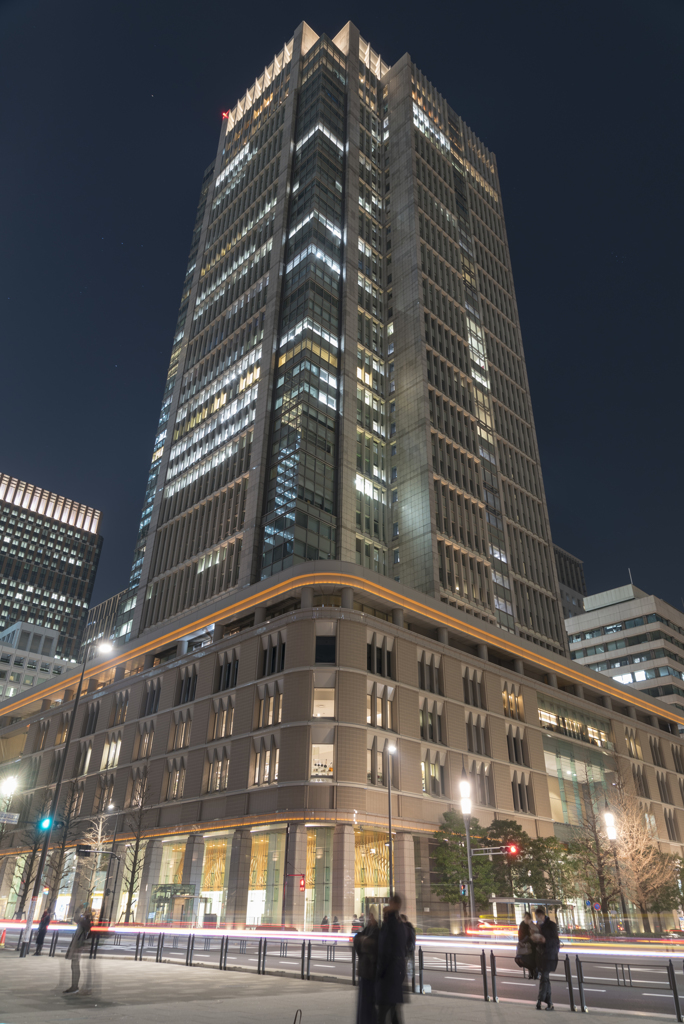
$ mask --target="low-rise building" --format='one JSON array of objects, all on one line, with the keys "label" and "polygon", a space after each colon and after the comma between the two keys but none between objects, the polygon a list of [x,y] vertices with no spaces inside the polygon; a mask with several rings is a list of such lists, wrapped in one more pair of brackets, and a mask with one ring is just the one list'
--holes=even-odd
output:
[{"label": "low-rise building", "polygon": [[[570,837],[588,801],[608,797],[619,774],[631,793],[635,778],[662,848],[682,856],[684,833],[684,711],[572,661],[357,565],[326,561],[298,566],[204,605],[201,618],[188,611],[86,667],[85,685],[66,765],[63,799],[75,794],[77,815],[84,821],[113,807],[124,864],[114,896],[114,917],[125,916],[131,872],[125,868],[135,830],[135,804],[145,795],[144,851],[141,871],[134,873],[131,902],[136,922],[213,919],[222,924],[316,927],[325,915],[348,928],[353,917],[388,893],[388,771],[392,773],[394,880],[418,929],[459,929],[461,912],[438,901],[431,889],[435,832],[445,812],[459,805],[459,783],[464,765],[473,785],[473,812],[484,826],[499,818],[516,820],[530,836]],[[11,805],[22,817],[0,846],[0,915],[14,913],[26,856],[26,830],[47,805],[61,759],[78,677],[74,673],[33,694],[21,694],[0,703],[0,779],[11,771],[20,781]],[[86,894],[87,884],[74,861],[61,911],[68,914]],[[583,907],[577,906],[574,920],[583,924]]]}]

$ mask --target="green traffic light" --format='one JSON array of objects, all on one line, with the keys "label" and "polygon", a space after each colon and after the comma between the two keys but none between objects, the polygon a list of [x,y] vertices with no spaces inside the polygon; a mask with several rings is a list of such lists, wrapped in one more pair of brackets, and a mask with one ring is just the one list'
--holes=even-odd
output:
[{"label": "green traffic light", "polygon": [[51,827],[52,821],[50,817],[47,817],[40,821],[40,826],[41,830],[47,830]]}]

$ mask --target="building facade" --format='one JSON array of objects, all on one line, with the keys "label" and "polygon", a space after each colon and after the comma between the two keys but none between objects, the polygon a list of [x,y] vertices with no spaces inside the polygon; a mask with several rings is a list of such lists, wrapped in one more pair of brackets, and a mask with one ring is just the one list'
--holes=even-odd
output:
[{"label": "building facade", "polygon": [[581,613],[584,607],[584,599],[587,595],[583,561],[554,544],[553,547],[560,589],[561,603],[564,619],[572,618]]},{"label": "building facade", "polygon": [[684,614],[666,602],[631,585],[586,597],[584,614],[566,622],[572,659],[596,672],[607,674],[619,683],[631,685],[684,711]]},{"label": "building facade", "polygon": [[73,671],[73,663],[55,656],[60,634],[55,630],[39,626],[29,622],[17,621],[0,633],[0,698],[11,697],[48,685],[57,677]]},{"label": "building facade", "polygon": [[[458,785],[464,765],[472,782],[474,813],[484,825],[501,818],[516,820],[529,835],[568,838],[589,801],[603,807],[618,776],[641,799],[663,850],[681,855],[684,835],[684,712],[404,586],[347,563],[320,561],[283,571],[215,606],[209,619],[186,616],[172,632],[162,628],[86,667],[86,687],[66,765],[62,815],[73,798],[73,812],[82,823],[113,805],[118,827],[118,850],[128,866],[137,833],[142,857],[131,892],[132,915],[138,922],[206,919],[241,927],[282,924],[299,929],[317,927],[325,914],[348,929],[353,916],[388,894],[388,771],[392,772],[394,879],[419,930],[460,928],[460,915],[432,894],[434,835],[445,811],[458,806]],[[44,812],[62,756],[77,674],[0,703],[0,778],[13,773],[20,781],[11,806],[22,818],[0,841],[0,913],[12,914],[17,906],[33,822]],[[73,859],[74,834],[59,896],[65,917],[94,889],[96,907],[103,888],[83,877],[88,866]],[[130,870],[123,869],[114,898],[115,918],[125,918]],[[584,924],[580,905],[574,921]]]},{"label": "building facade", "polygon": [[332,40],[303,25],[224,118],[216,157],[204,175],[131,578],[131,598],[122,604],[116,631],[121,639],[135,638],[193,608],[309,560],[331,559],[362,566],[560,654],[567,649],[495,159],[406,55],[389,68],[350,23]]},{"label": "building facade", "polygon": [[56,630],[58,634],[54,654],[64,660],[77,661],[103,540],[99,533],[100,511],[1,473],[0,478],[0,632],[22,618],[29,624]]}]

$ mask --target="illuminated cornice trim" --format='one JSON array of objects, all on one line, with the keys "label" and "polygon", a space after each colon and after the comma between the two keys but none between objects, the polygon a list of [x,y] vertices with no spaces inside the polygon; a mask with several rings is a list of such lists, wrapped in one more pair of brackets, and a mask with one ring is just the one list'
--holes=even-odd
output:
[{"label": "illuminated cornice trim", "polygon": [[[289,577],[269,587],[255,590],[249,595],[203,617],[151,640],[94,666],[86,677],[93,676],[127,662],[132,658],[157,650],[164,645],[183,638],[223,619],[237,617],[267,602],[304,587],[317,586],[348,587],[380,599],[395,607],[411,612],[473,639],[506,652],[515,658],[521,658],[546,671],[560,675],[565,679],[589,686],[623,702],[640,707],[648,713],[684,725],[684,716],[673,713],[666,704],[658,707],[608,683],[593,673],[591,677],[571,665],[559,664],[541,653],[518,644],[504,630],[497,636],[469,621],[457,620],[451,615],[411,597],[399,594],[378,582],[351,573],[318,571]],[[11,705],[0,708],[0,715],[4,716],[61,690],[69,684],[76,686],[80,673],[36,694],[30,694]]]}]

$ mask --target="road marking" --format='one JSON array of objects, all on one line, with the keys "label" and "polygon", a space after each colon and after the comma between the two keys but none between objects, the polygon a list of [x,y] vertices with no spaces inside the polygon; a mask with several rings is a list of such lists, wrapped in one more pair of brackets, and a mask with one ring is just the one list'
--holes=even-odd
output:
[{"label": "road marking", "polygon": [[673,997],[672,993],[662,993],[646,992],[642,992],[641,995],[644,996],[665,998],[672,999]]}]

